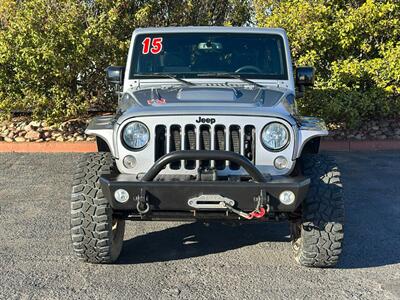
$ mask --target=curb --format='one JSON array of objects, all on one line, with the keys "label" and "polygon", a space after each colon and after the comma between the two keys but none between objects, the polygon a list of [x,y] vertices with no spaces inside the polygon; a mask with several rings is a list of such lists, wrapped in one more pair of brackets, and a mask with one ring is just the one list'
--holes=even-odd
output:
[{"label": "curb", "polygon": [[[75,153],[96,152],[97,150],[96,142],[41,142],[43,143],[27,142],[20,143],[14,142],[10,143],[6,142],[0,142],[0,152],[32,153]],[[337,141],[323,140],[321,143],[320,149],[324,151],[338,151],[345,152],[368,151],[397,150],[400,150],[400,140],[386,140],[356,141]]]},{"label": "curb", "polygon": [[373,151],[394,150],[400,150],[400,140],[377,140],[359,141],[355,140],[341,141],[336,141],[322,140],[321,143],[320,149],[326,151],[337,151],[346,152],[369,151]]},{"label": "curb", "polygon": [[44,142],[40,143],[32,142],[21,142],[23,143],[13,142],[10,143],[6,142],[0,142],[0,152],[6,152],[29,153],[57,153],[68,152],[66,153],[76,152],[80,153],[85,152],[93,152],[97,151],[96,142],[86,142]]}]

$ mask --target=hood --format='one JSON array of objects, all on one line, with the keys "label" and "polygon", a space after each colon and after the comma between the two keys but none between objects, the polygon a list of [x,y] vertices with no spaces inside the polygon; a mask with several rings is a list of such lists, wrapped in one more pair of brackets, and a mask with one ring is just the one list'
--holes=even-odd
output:
[{"label": "hood", "polygon": [[223,87],[206,86],[196,86],[192,87],[187,87],[151,88],[130,92],[137,104],[144,106],[154,105],[157,106],[161,105],[174,106],[180,105],[195,106],[203,104],[208,106],[219,105],[234,105],[232,104],[250,106],[272,106],[276,104],[284,94],[282,91],[273,90],[269,89],[253,88]]},{"label": "hood", "polygon": [[280,89],[231,86],[224,85],[220,86],[205,85],[205,86],[164,87],[143,89],[139,90],[131,90],[125,93],[121,99],[119,105],[119,111],[123,113],[117,123],[122,123],[125,119],[136,116],[146,116],[182,114],[193,115],[215,114],[224,115],[230,114],[235,115],[243,115],[274,116],[287,119],[290,114],[281,102],[288,95],[288,91],[284,89]]}]

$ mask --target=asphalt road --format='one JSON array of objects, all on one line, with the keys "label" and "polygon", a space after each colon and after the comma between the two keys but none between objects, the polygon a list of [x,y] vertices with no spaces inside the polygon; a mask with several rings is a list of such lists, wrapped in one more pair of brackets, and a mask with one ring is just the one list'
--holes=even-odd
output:
[{"label": "asphalt road", "polygon": [[316,299],[327,298],[350,299],[400,299],[400,152],[378,152],[374,153],[346,153],[334,154],[342,170],[346,199],[345,249],[340,264],[335,269],[310,269],[298,266],[294,262],[288,237],[288,228],[286,224],[259,224],[234,227],[219,225],[206,226],[195,223],[128,223],[123,252],[119,263],[115,265],[92,265],[78,262],[72,254],[69,233],[69,207],[70,177],[77,154],[0,154],[0,299],[84,299],[88,298],[109,299],[283,299]]}]

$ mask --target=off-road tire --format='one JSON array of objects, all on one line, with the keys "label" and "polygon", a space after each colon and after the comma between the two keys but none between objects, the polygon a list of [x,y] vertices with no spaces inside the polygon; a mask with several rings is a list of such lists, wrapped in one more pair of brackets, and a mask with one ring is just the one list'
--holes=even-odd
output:
[{"label": "off-road tire", "polygon": [[113,217],[113,212],[101,189],[99,181],[100,176],[104,174],[111,174],[114,170],[114,163],[110,153],[90,153],[84,155],[79,161],[73,176],[73,183],[71,199],[71,233],[73,249],[78,258],[83,261],[94,263],[112,263],[117,259],[122,249],[123,239],[125,228],[125,221]]},{"label": "off-road tire", "polygon": [[301,265],[309,267],[330,267],[336,264],[342,251],[344,215],[344,204],[341,180],[339,170],[334,160],[325,155],[317,154],[309,154],[300,159],[301,168],[303,175],[311,179],[310,187],[306,198],[303,202],[299,212],[299,219],[291,224],[292,238],[292,244],[294,251],[296,261]]}]

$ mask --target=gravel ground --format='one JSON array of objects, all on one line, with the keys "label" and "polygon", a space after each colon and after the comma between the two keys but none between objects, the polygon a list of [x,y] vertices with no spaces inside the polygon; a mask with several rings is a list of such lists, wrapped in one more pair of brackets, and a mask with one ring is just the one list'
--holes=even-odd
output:
[{"label": "gravel ground", "polygon": [[73,154],[0,154],[0,299],[75,299],[97,298],[106,299],[126,298],[135,299],[304,299],[336,298],[341,299],[400,299],[400,154],[396,152],[377,152],[373,153],[346,153],[334,154],[341,167],[344,178],[346,201],[345,253],[336,269],[309,269],[298,266],[293,262],[287,224],[258,224],[235,227],[212,225],[154,222],[128,223],[123,252],[117,265],[92,265],[79,262],[73,257],[69,237],[69,205],[70,179],[73,166],[79,155]]}]

